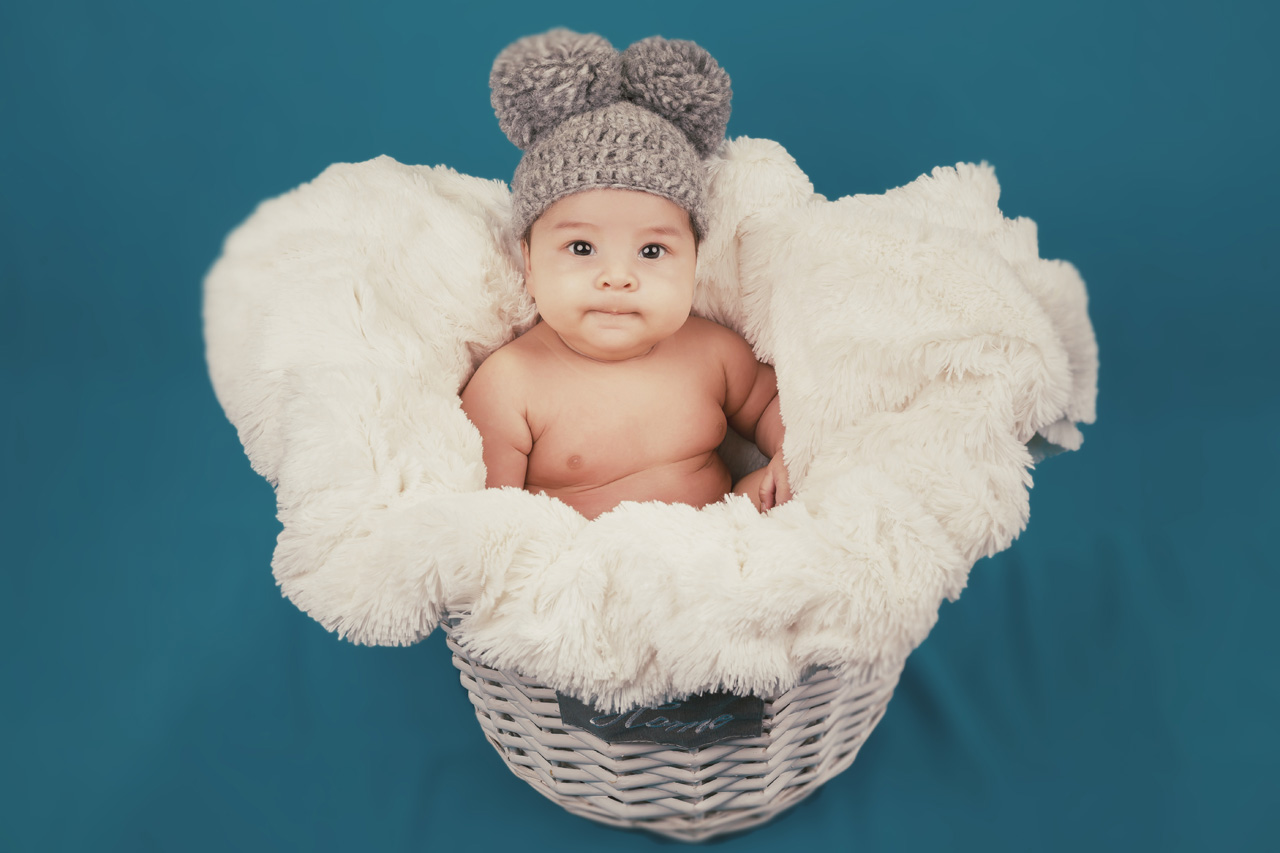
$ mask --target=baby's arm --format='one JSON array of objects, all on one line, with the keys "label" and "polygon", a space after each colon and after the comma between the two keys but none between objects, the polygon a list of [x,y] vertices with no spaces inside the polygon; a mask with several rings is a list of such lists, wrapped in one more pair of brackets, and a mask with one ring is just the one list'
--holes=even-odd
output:
[{"label": "baby's arm", "polygon": [[524,391],[526,386],[517,355],[505,350],[498,350],[482,363],[461,394],[463,411],[480,432],[483,446],[483,459],[486,470],[486,489],[507,486],[524,487],[533,438],[525,416]]},{"label": "baby's arm", "polygon": [[791,498],[788,474],[783,460],[782,447],[785,431],[781,416],[774,369],[756,360],[749,346],[741,337],[730,331],[721,337],[722,355],[726,378],[726,400],[725,411],[732,429],[754,443],[770,460],[759,483],[759,505],[766,510]]}]

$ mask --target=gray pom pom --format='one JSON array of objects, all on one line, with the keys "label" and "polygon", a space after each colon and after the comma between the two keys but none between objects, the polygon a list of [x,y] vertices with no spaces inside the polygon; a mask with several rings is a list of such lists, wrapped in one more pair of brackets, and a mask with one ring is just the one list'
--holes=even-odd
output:
[{"label": "gray pom pom", "polygon": [[509,45],[496,59],[490,76],[491,100],[502,130],[517,147],[525,150],[536,136],[571,117],[620,100],[621,66],[619,53],[607,40],[596,34],[581,34],[565,29],[556,29],[543,34],[523,38]]},{"label": "gray pom pom", "polygon": [[634,43],[622,53],[623,97],[657,113],[679,127],[703,157],[714,151],[723,140],[731,109],[731,90],[729,76],[706,50],[691,41],[666,39],[656,36]]}]

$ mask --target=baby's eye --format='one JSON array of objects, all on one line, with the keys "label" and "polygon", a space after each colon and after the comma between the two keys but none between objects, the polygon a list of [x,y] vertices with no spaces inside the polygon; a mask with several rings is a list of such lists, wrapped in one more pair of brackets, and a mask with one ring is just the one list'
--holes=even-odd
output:
[{"label": "baby's eye", "polygon": [[593,248],[591,244],[585,241],[573,241],[569,247],[572,253],[579,256],[590,256],[593,252]]},{"label": "baby's eye", "polygon": [[657,244],[648,244],[640,250],[641,257],[648,260],[655,260],[661,258],[667,251],[665,247]]}]

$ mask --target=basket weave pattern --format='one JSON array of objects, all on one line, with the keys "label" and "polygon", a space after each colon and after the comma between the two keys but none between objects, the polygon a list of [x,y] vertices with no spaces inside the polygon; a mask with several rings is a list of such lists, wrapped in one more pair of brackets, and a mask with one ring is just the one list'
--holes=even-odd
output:
[{"label": "basket weave pattern", "polygon": [[851,764],[866,737],[882,717],[899,675],[856,684],[822,669],[791,690],[765,701],[763,736],[728,740],[690,751],[659,744],[633,743],[610,744],[561,720],[555,692],[516,673],[491,669],[472,659],[453,639],[451,625],[443,624],[452,657],[487,738],[515,774],[570,812],[613,826],[644,829],[679,840],[698,841],[759,825],[795,804]]}]

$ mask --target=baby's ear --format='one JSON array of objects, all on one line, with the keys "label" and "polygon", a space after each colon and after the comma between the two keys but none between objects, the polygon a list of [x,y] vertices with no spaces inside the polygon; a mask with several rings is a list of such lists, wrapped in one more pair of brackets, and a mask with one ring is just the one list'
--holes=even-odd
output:
[{"label": "baby's ear", "polygon": [[526,236],[520,239],[520,245],[524,263],[524,273],[527,278],[531,269],[529,238]]}]

